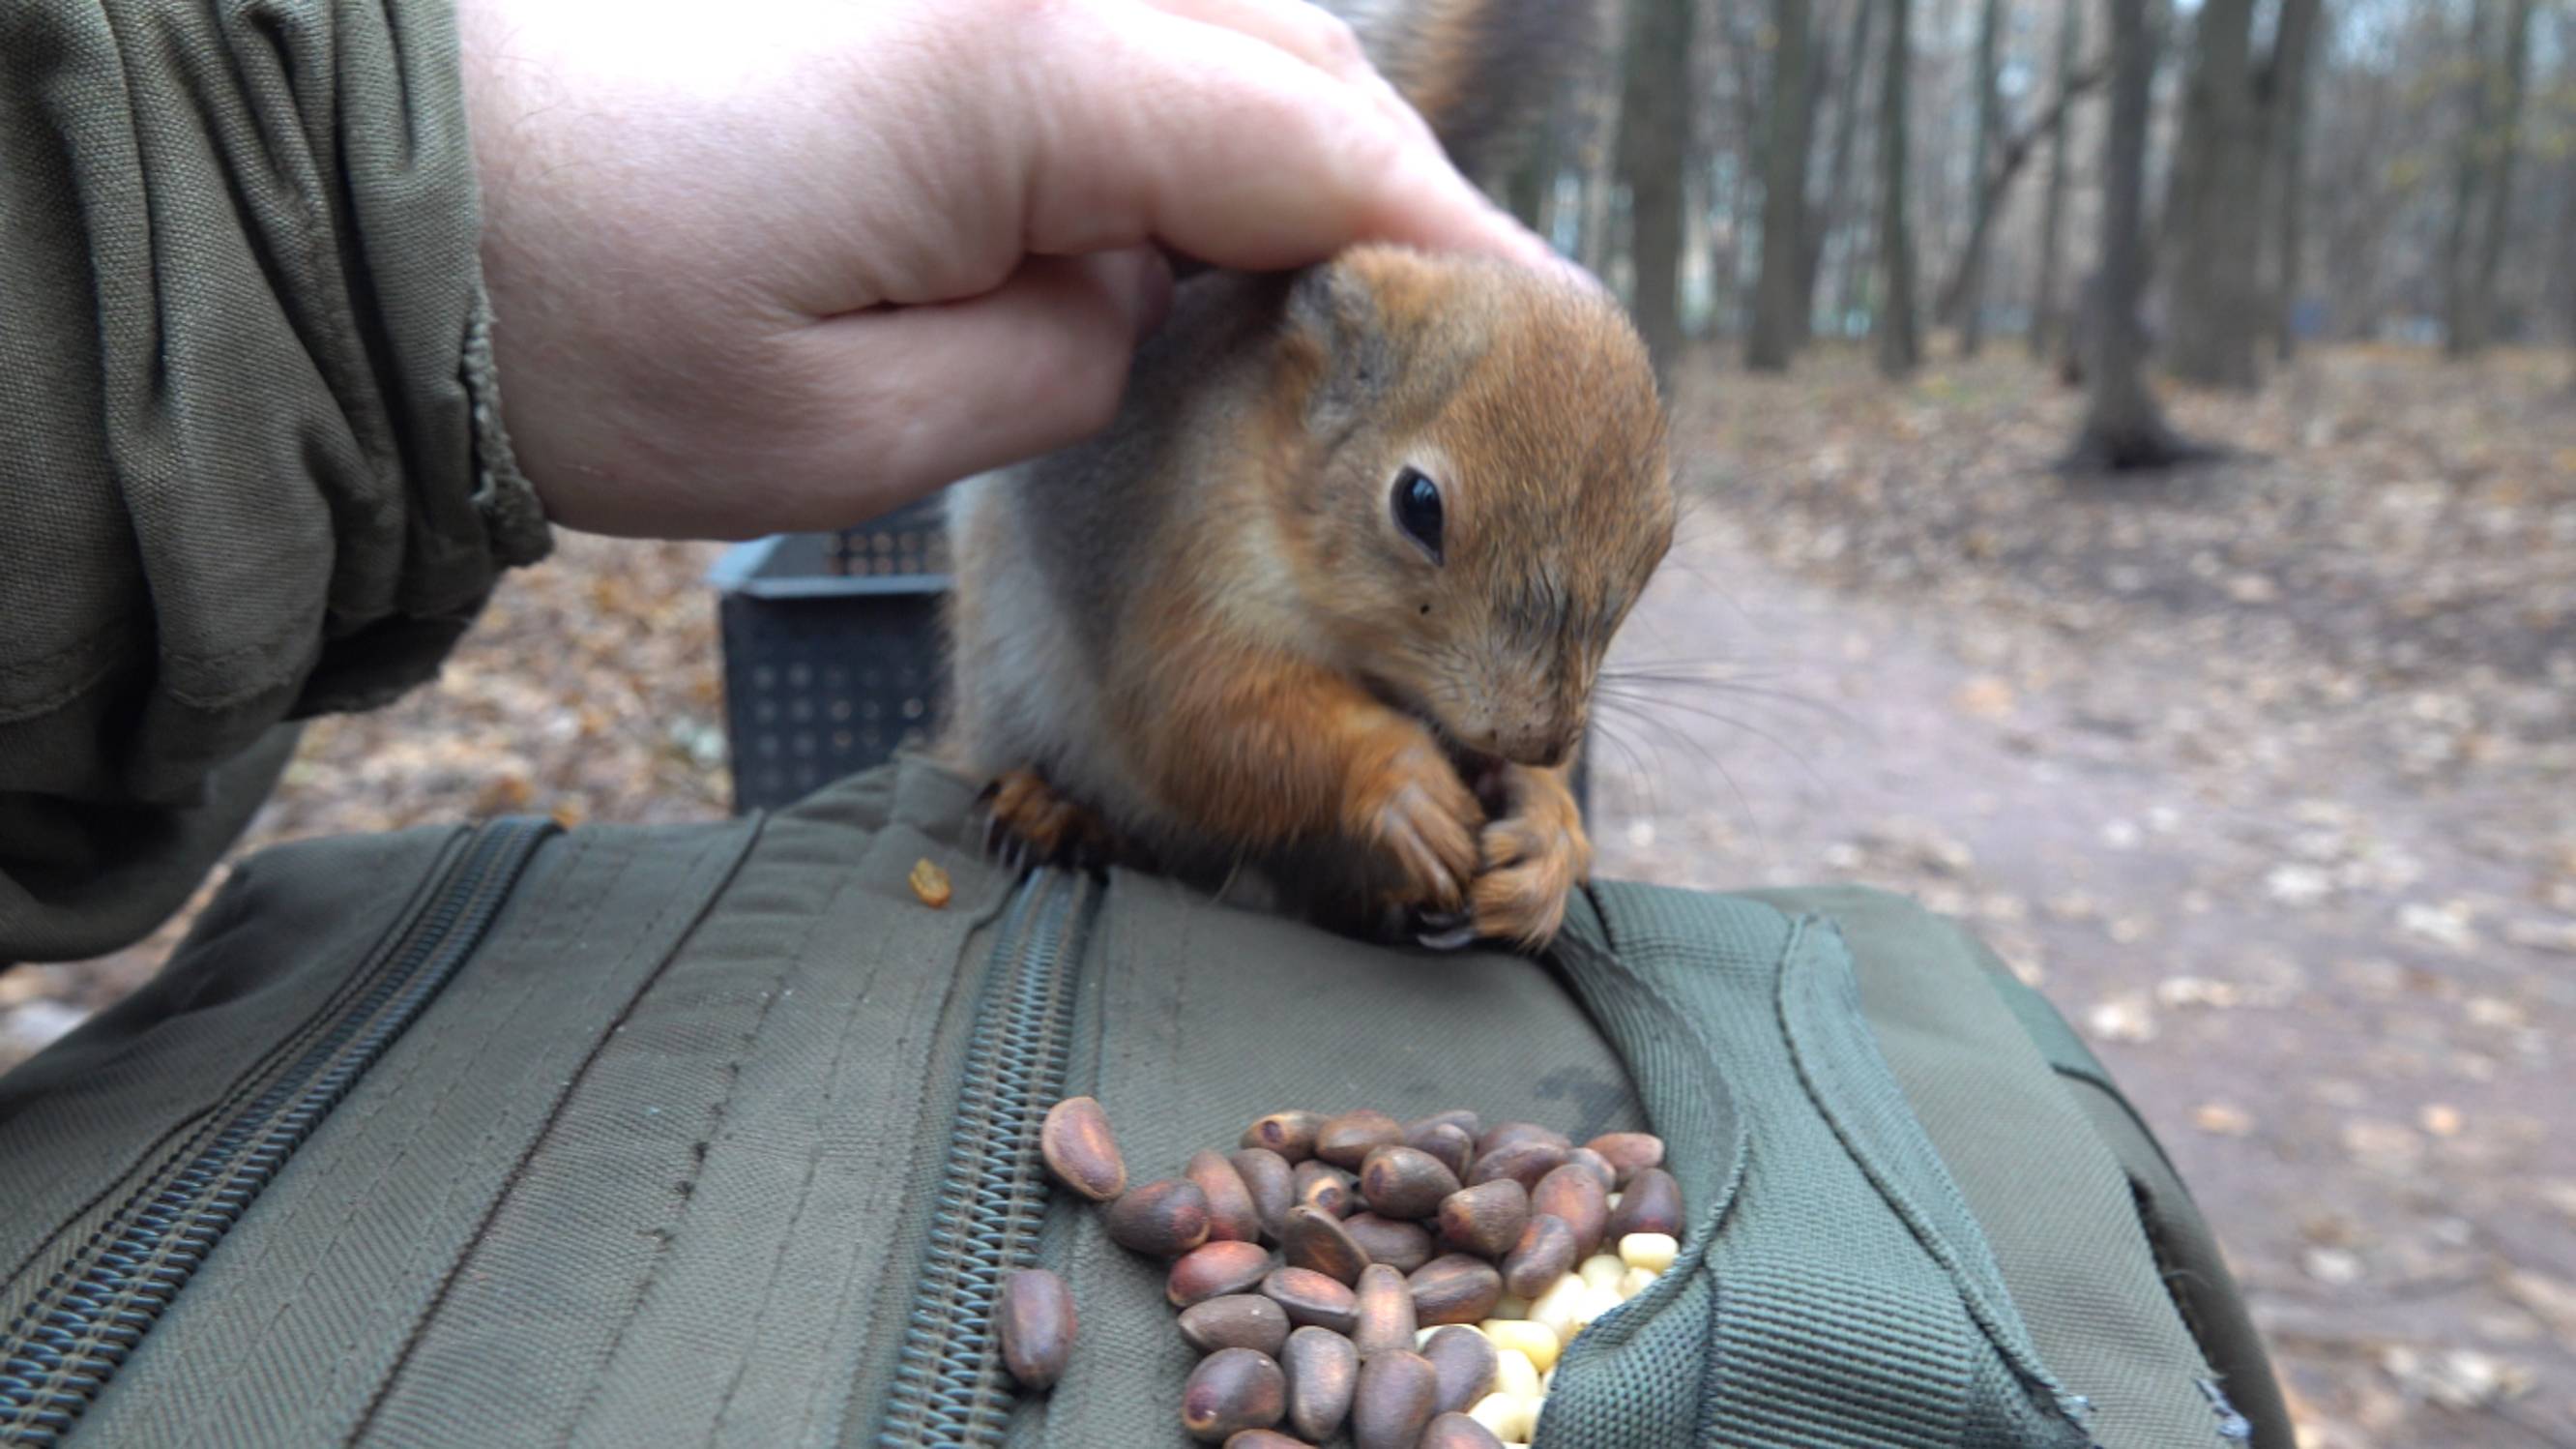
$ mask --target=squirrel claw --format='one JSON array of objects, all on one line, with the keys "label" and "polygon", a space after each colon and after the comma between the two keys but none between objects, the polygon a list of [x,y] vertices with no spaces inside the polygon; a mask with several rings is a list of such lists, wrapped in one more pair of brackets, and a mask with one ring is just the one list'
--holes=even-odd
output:
[{"label": "squirrel claw", "polygon": [[1415,940],[1421,945],[1434,951],[1451,951],[1465,947],[1477,939],[1478,931],[1472,913],[1465,911],[1417,912],[1413,923]]},{"label": "squirrel claw", "polygon": [[1065,796],[1034,771],[1023,769],[1006,772],[988,786],[984,796],[990,800],[986,838],[989,851],[998,847],[1003,863],[1016,874],[1034,866],[1061,864],[1092,871],[1103,870],[1116,845],[1095,813]]}]

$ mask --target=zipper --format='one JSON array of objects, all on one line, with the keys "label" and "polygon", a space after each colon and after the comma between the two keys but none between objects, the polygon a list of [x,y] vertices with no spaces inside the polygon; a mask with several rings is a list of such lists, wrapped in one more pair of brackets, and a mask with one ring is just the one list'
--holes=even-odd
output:
[{"label": "zipper", "polygon": [[1039,870],[1026,875],[1006,912],[976,1005],[963,1068],[963,1088],[946,1147],[922,1266],[904,1318],[905,1327],[875,1443],[882,1449],[975,1449],[1000,1444],[1016,1395],[1000,1363],[993,1319],[1000,1286],[1007,1273],[1033,1264],[1048,1193],[1038,1148],[1042,1118],[1064,1088],[1082,946],[1099,903],[1099,891],[1088,874]]},{"label": "zipper", "polygon": [[450,980],[483,939],[539,845],[560,827],[544,818],[509,818],[484,823],[453,851],[408,923],[356,982],[298,1034],[304,1045],[282,1064],[241,1083],[183,1147],[155,1167],[0,1332],[0,1444],[53,1446],[63,1438],[241,1215],[308,1137]]}]

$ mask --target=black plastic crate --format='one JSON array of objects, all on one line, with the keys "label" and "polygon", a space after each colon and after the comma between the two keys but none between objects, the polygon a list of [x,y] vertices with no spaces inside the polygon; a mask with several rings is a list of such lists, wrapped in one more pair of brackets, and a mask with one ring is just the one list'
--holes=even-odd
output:
[{"label": "black plastic crate", "polygon": [[[839,532],[780,535],[740,545],[724,553],[709,578],[719,591],[728,739],[735,811],[780,808],[839,778],[876,766],[908,747],[927,742],[936,727],[945,672],[939,613],[950,582],[943,497],[936,496],[865,525]],[[1571,782],[1579,808],[1591,818],[1587,761],[1579,761]]]},{"label": "black plastic crate", "polygon": [[829,782],[883,763],[901,749],[928,742],[936,725],[944,671],[939,614],[949,583],[942,499],[935,497],[858,528],[838,532],[780,535],[739,545],[723,554],[709,578],[718,590],[733,804],[737,812],[784,807]]}]

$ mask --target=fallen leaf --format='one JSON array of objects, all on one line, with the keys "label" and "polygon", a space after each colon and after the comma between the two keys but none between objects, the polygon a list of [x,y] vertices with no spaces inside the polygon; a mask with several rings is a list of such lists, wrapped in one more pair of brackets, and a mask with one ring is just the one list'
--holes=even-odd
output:
[{"label": "fallen leaf", "polygon": [[2155,1039],[2156,1029],[2152,1013],[2144,996],[2133,994],[2114,998],[2098,1004],[2086,1015],[2087,1026],[2094,1036],[2107,1041],[2141,1043]]},{"label": "fallen leaf", "polygon": [[2201,1131],[2220,1136],[2241,1137],[2248,1135],[2254,1128],[2253,1118],[2241,1108],[2222,1102],[2210,1102],[2194,1110],[2193,1123]]}]

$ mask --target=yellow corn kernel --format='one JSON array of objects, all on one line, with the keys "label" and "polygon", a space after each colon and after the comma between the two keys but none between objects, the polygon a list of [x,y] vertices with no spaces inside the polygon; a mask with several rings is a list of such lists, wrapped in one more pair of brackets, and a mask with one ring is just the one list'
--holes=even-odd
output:
[{"label": "yellow corn kernel", "polygon": [[1500,1439],[1508,1441],[1526,1440],[1534,1429],[1534,1419],[1528,1408],[1528,1400],[1518,1395],[1496,1392],[1480,1400],[1467,1411],[1469,1417]]},{"label": "yellow corn kernel", "polygon": [[1571,1341],[1582,1324],[1590,1320],[1589,1288],[1579,1276],[1569,1272],[1531,1303],[1531,1321],[1546,1327],[1561,1344]]},{"label": "yellow corn kernel", "polygon": [[1639,1233],[1624,1236],[1618,1245],[1620,1258],[1630,1267],[1647,1269],[1659,1274],[1669,1270],[1678,1252],[1678,1242],[1669,1234]]},{"label": "yellow corn kernel", "polygon": [[1543,1372],[1552,1367],[1562,1347],[1562,1342],[1554,1331],[1534,1321],[1488,1319],[1479,1326],[1498,1349],[1515,1349],[1524,1354],[1533,1367]]}]

